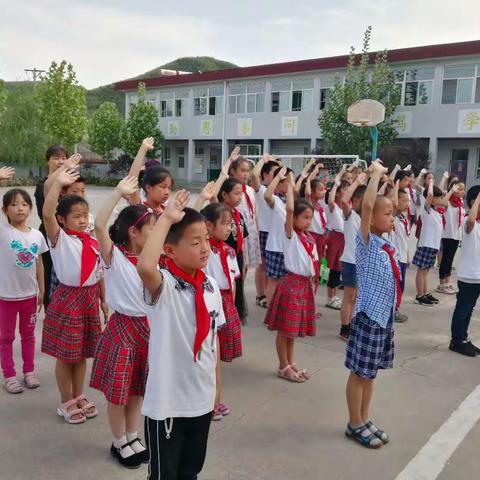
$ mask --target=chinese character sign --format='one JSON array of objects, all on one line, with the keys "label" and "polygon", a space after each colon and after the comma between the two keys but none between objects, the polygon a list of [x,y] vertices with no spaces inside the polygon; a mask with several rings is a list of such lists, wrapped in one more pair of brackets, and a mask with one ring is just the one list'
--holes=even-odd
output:
[{"label": "chinese character sign", "polygon": [[238,119],[237,120],[237,135],[241,137],[247,137],[252,135],[252,118],[240,118]]},{"label": "chinese character sign", "polygon": [[412,111],[406,111],[404,112],[397,112],[392,116],[392,120],[393,124],[399,135],[411,134],[412,126]]},{"label": "chinese character sign", "polygon": [[460,110],[458,118],[458,133],[467,134],[480,134],[480,109],[469,109],[467,110]]},{"label": "chinese character sign", "polygon": [[178,121],[170,121],[168,122],[167,131],[167,136],[170,137],[177,137],[179,136],[180,126]]},{"label": "chinese character sign", "polygon": [[297,135],[298,127],[298,117],[282,117],[281,120],[281,135],[284,136],[295,136]]},{"label": "chinese character sign", "polygon": [[204,119],[206,120],[201,120],[200,127],[200,133],[202,136],[206,136],[210,137],[213,136],[213,129],[214,125],[213,124],[213,120],[209,119]]}]

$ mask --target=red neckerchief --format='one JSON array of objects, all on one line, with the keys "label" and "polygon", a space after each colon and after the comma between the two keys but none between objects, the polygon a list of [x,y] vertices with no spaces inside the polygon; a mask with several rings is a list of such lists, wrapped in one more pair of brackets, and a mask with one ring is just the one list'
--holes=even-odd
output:
[{"label": "red neckerchief", "polygon": [[390,249],[388,245],[384,244],[382,248],[388,254],[390,261],[395,280],[397,296],[396,301],[396,311],[399,307],[401,302],[402,295],[401,284],[401,276],[399,268],[397,263],[394,257],[395,249]]},{"label": "red neckerchief", "polygon": [[252,202],[247,192],[247,188],[246,185],[242,185],[242,189],[245,196],[246,201],[251,217],[254,218],[254,210]]},{"label": "red neckerchief", "polygon": [[324,230],[325,233],[327,229],[327,223],[323,208],[317,201],[314,206],[315,209],[319,214],[322,226]]},{"label": "red neckerchief", "polygon": [[152,206],[146,201],[144,201],[143,204],[144,205],[152,209],[153,213],[157,219],[160,217],[165,209],[165,204],[159,206],[161,207],[157,208],[156,208]]},{"label": "red neckerchief", "polygon": [[198,354],[204,341],[208,336],[210,328],[210,315],[205,302],[202,286],[206,278],[205,274],[201,269],[197,269],[194,277],[188,274],[180,268],[168,257],[166,260],[166,267],[172,274],[180,278],[193,286],[195,291],[195,302],[196,330],[194,344],[193,348],[194,362],[196,362],[198,358]]},{"label": "red neckerchief", "polygon": [[407,219],[410,224],[411,218],[411,213],[410,206],[408,206],[407,211]]},{"label": "red neckerchief", "polygon": [[217,240],[210,238],[209,240],[211,247],[214,247],[218,250],[220,258],[222,269],[227,279],[229,286],[230,291],[233,298],[233,288],[232,284],[230,271],[228,263],[228,253],[230,246],[226,242]]},{"label": "red neckerchief", "polygon": [[244,237],[243,236],[243,231],[241,221],[241,216],[239,211],[235,208],[233,208],[232,211],[232,216],[236,226],[237,232],[237,251],[236,249],[237,254],[242,252],[243,248]]},{"label": "red neckerchief", "polygon": [[458,226],[460,227],[462,223],[462,214],[463,202],[462,198],[453,196],[451,196],[449,200],[452,207],[457,208],[458,208]]},{"label": "red neckerchief", "polygon": [[314,252],[315,245],[315,241],[309,232],[303,232],[299,230],[295,229],[295,231],[300,241],[305,249],[313,264],[315,272],[316,289],[318,288],[319,274],[320,272],[319,267],[320,265],[317,259],[315,259]]},{"label": "red neckerchief", "polygon": [[406,218],[401,214],[399,214],[398,217],[403,224],[406,232],[407,237],[411,236],[410,235],[410,218]]},{"label": "red neckerchief", "polygon": [[409,194],[411,201],[415,202],[414,192],[412,187],[410,184],[408,187]]},{"label": "red neckerchief", "polygon": [[135,266],[137,265],[138,260],[138,256],[128,251],[123,245],[119,245],[118,248],[131,263]]},{"label": "red neckerchief", "polygon": [[83,286],[94,270],[97,264],[99,253],[98,241],[89,234],[85,232],[80,232],[68,230],[66,228],[65,233],[70,236],[76,236],[82,243],[81,263],[80,282],[80,286]]},{"label": "red neckerchief", "polygon": [[442,220],[443,228],[445,228],[446,224],[446,219],[445,215],[446,209],[443,207],[435,207],[434,210],[440,214],[442,215]]}]

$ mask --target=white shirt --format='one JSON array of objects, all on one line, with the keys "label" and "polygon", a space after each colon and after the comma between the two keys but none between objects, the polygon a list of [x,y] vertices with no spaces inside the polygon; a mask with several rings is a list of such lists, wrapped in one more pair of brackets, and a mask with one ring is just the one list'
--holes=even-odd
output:
[{"label": "white shirt", "polygon": [[30,298],[36,296],[38,292],[37,273],[37,257],[48,250],[46,242],[41,232],[32,228],[27,232],[21,231],[9,224],[0,224],[0,264],[2,271],[0,279],[0,298],[7,300],[18,300]]},{"label": "white shirt", "polygon": [[408,240],[407,229],[404,222],[407,222],[408,231],[410,234],[410,225],[408,224],[408,218],[403,215],[396,215],[394,221],[394,229],[392,237],[392,243],[397,247],[398,258],[399,262],[404,263],[408,263]]},{"label": "white shirt", "polygon": [[416,214],[417,208],[416,201],[417,203],[416,196],[417,193],[414,188],[412,186],[411,188],[407,187],[405,190],[407,191],[409,198],[409,211],[411,216],[414,217]]},{"label": "white shirt", "polygon": [[285,235],[286,206],[282,200],[278,196],[274,195],[273,197],[275,204],[274,208],[270,209],[271,213],[271,222],[270,229],[266,245],[266,250],[274,252],[283,252],[283,239]]},{"label": "white shirt", "polygon": [[336,204],[335,204],[333,212],[331,212],[329,206],[326,211],[327,213],[326,217],[327,219],[328,230],[332,231],[336,231],[342,233],[344,232],[344,219],[342,209]]},{"label": "white shirt", "polygon": [[[194,291],[191,286],[173,276],[169,271],[162,269],[163,283],[159,296],[146,307],[150,326],[149,353],[149,370],[142,410],[142,414],[154,420],[161,420],[174,417],[196,417],[204,415],[213,410],[216,391],[216,375],[215,371],[217,358],[216,343],[217,328],[226,322],[222,306],[222,299],[218,286],[213,278],[208,276],[204,294],[205,303],[212,318],[210,331],[201,348],[198,359],[194,363],[193,350],[196,328],[196,321]],[[146,292],[146,302],[150,302],[148,292]]]},{"label": "white shirt", "polygon": [[[62,228],[60,229],[56,243],[54,245],[49,241],[52,262],[58,279],[63,285],[80,287],[81,263],[82,250],[83,246],[81,240],[74,236],[67,235]],[[83,286],[90,286],[98,283],[100,279],[99,259],[96,266]]]},{"label": "white shirt", "polygon": [[[313,262],[299,238],[296,232],[292,230],[292,236],[289,240],[285,232],[283,240],[284,248],[283,247],[284,255],[285,269],[289,272],[306,277],[314,276],[316,274]],[[318,260],[318,257],[315,245],[314,244],[313,254],[315,259]]]},{"label": "white shirt", "polygon": [[[444,229],[442,233],[442,238],[458,240],[462,240],[462,236],[464,223],[464,218],[465,210],[461,207],[455,207],[450,203],[445,213],[446,220],[446,224]],[[459,209],[460,211],[460,226],[459,223]]]},{"label": "white shirt", "polygon": [[438,213],[435,209],[431,208],[427,211],[425,206],[421,212],[422,226],[418,243],[418,247],[426,247],[438,250],[440,248],[443,228],[442,214]]},{"label": "white shirt", "polygon": [[469,234],[464,230],[458,273],[458,280],[467,283],[480,283],[480,222],[476,221],[473,229]]},{"label": "white shirt", "polygon": [[346,263],[355,264],[356,236],[360,229],[361,222],[361,218],[355,210],[351,209],[348,219],[344,220],[344,226],[345,246],[340,260]]},{"label": "white shirt", "polygon": [[[219,251],[214,253],[214,246],[212,250],[208,258],[208,263],[204,270],[207,275],[214,278],[217,283],[220,290],[230,290],[230,285],[222,267]],[[235,286],[235,279],[240,276],[240,272],[235,251],[229,245],[229,252],[227,256],[227,260],[230,276],[231,284]]]},{"label": "white shirt", "polygon": [[137,272],[136,268],[128,258],[115,246],[113,246],[111,259],[109,265],[102,261],[104,268],[105,292],[106,302],[110,308],[121,314],[136,317],[141,317],[146,315],[145,303],[143,297],[143,284]]},{"label": "white shirt", "polygon": [[[254,224],[255,223],[256,213],[256,197],[254,189],[250,186],[246,184],[246,193],[243,193],[241,202],[237,208],[244,217],[245,218],[251,218]],[[252,204],[253,210],[253,216],[250,210],[246,198],[247,194]]]},{"label": "white shirt", "polygon": [[266,185],[260,185],[258,192],[256,192],[257,218],[259,231],[268,232],[270,231],[270,227],[271,221],[272,210],[266,201],[264,195],[267,189]]},{"label": "white shirt", "polygon": [[[326,233],[322,223],[320,214],[318,210],[314,208],[314,213],[311,225],[309,229],[309,231],[320,235],[324,235]],[[319,201],[319,205],[323,208],[323,215],[326,222],[327,215],[326,217],[326,211],[322,204]]]}]

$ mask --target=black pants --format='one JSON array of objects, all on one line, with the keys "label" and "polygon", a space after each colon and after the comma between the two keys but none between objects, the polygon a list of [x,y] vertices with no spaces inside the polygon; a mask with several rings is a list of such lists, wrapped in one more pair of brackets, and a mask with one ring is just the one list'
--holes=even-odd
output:
[{"label": "black pants", "polygon": [[442,239],[442,259],[440,264],[439,273],[439,278],[442,279],[448,278],[451,274],[452,266],[455,255],[459,244],[459,240],[450,239]]},{"label": "black pants", "polygon": [[340,285],[341,281],[341,272],[339,271],[334,270],[330,270],[327,285],[328,288],[336,288]]},{"label": "black pants", "polygon": [[[158,421],[145,417],[145,437],[150,454],[149,471],[148,480],[195,480],[202,469],[206,455],[208,435],[212,416],[211,412],[203,416],[188,418],[182,417]],[[172,429],[170,433],[170,438],[167,439],[166,427],[171,425]]]},{"label": "black pants", "polygon": [[468,329],[472,313],[480,294],[480,283],[474,284],[458,281],[458,289],[456,305],[454,311],[451,324],[451,333],[453,343],[457,345],[468,339]]},{"label": "black pants", "polygon": [[[42,254],[42,259],[44,270],[44,282],[45,286],[44,303],[44,310],[45,312],[50,302],[51,277],[53,266],[51,256],[49,251]],[[39,231],[43,234],[48,245],[48,240],[43,222],[39,227]]]}]

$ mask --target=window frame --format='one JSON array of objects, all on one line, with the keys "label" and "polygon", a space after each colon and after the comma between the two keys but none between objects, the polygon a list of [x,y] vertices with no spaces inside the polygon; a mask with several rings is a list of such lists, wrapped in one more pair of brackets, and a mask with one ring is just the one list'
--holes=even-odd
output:
[{"label": "window frame", "polygon": [[[441,105],[466,105],[471,104],[480,103],[480,64],[469,64],[462,63],[456,64],[443,65],[442,82],[442,92]],[[453,78],[446,78],[445,70],[448,68],[463,67],[471,67],[474,66],[474,73],[470,76],[460,76]],[[470,101],[464,102],[459,102],[458,99],[460,80],[472,80],[472,85],[470,95]],[[443,94],[444,90],[444,86],[446,81],[456,81],[455,96],[455,101],[451,103],[444,102],[444,98]],[[479,91],[478,98],[477,97],[477,90]]]},{"label": "window frame", "polygon": [[[434,96],[435,86],[435,65],[408,66],[409,65],[396,69],[393,72],[395,76],[395,84],[401,86],[401,101],[399,106],[406,107],[410,107],[427,106],[432,105]],[[415,79],[411,80],[407,79],[407,72],[420,69],[432,69],[433,71],[431,79]],[[420,103],[419,99],[420,99],[421,84],[429,84],[431,88],[430,94],[428,98],[428,102]],[[406,103],[407,85],[410,84],[415,84],[415,103]],[[402,72],[402,79],[397,75]]]},{"label": "window frame", "polygon": [[[207,87],[199,87],[206,89],[206,95],[196,96],[194,90],[194,107],[193,112],[194,116],[214,116],[223,114],[225,106],[224,95],[222,89],[222,95],[211,95],[211,90],[221,85],[217,85],[214,87],[209,86]],[[201,111],[200,108],[202,103],[205,103],[205,113],[202,113],[203,107]],[[203,99],[206,102],[202,102]]]},{"label": "window frame", "polygon": [[[270,112],[273,113],[298,112],[305,112],[312,111],[313,107],[314,79],[309,77],[308,78],[280,79],[280,81],[289,82],[290,85],[288,90],[284,88],[273,88],[273,81],[271,81],[271,95]],[[312,81],[312,87],[308,88],[294,87],[294,81],[307,80]],[[282,102],[281,100],[282,94],[288,94],[288,109],[281,109],[280,107]],[[304,92],[310,91],[310,99],[308,108],[303,108],[303,104]],[[296,107],[294,109],[294,97],[295,93],[300,99],[300,108]]]}]

